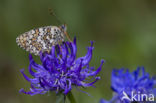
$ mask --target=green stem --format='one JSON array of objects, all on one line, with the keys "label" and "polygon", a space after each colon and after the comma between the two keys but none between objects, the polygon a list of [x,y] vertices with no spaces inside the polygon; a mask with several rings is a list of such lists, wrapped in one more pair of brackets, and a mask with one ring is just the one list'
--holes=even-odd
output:
[{"label": "green stem", "polygon": [[70,103],[76,103],[76,101],[72,93],[73,92],[69,92],[67,95],[68,99],[69,99]]}]

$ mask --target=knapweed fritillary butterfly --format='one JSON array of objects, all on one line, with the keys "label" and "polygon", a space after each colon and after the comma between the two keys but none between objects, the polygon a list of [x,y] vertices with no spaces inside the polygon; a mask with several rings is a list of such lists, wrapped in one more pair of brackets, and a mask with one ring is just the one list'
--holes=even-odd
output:
[{"label": "knapweed fritillary butterfly", "polygon": [[67,29],[65,24],[63,25],[58,27],[56,26],[47,26],[34,29],[33,29],[18,36],[16,39],[17,44],[22,48],[27,51],[35,55],[39,55],[40,53],[40,51],[45,52],[45,51],[50,52],[52,46],[54,46],[64,41],[65,37],[65,36],[69,39],[70,39],[66,31],[66,29]]}]

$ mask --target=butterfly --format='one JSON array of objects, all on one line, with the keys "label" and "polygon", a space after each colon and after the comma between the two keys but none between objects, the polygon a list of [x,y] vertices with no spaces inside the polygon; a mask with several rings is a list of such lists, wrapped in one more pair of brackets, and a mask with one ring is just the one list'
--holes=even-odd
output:
[{"label": "butterfly", "polygon": [[65,36],[70,40],[71,40],[66,31],[67,29],[66,25],[64,24],[58,27],[59,26],[49,26],[41,27],[34,29],[31,30],[20,35],[16,38],[16,42],[18,45],[19,46],[25,50],[35,55],[39,55],[41,50],[41,52],[50,52],[52,46],[54,46],[64,41],[65,40]]}]

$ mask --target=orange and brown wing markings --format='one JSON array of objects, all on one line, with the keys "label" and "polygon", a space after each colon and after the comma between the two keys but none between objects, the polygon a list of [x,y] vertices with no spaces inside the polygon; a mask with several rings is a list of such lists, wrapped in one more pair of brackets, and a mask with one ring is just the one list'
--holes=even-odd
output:
[{"label": "orange and brown wing markings", "polygon": [[23,41],[23,47],[26,48],[26,44],[27,40],[26,36],[24,36]]},{"label": "orange and brown wing markings", "polygon": [[37,38],[36,40],[36,37],[33,37],[32,40],[34,42],[36,42]]},{"label": "orange and brown wing markings", "polygon": [[43,37],[43,40],[46,40],[47,38],[47,36],[45,34]]},{"label": "orange and brown wing markings", "polygon": [[52,39],[52,35],[49,35],[49,39]]},{"label": "orange and brown wing markings", "polygon": [[32,34],[34,38],[37,38],[39,34],[39,30],[37,29],[35,29],[35,32],[36,33]]},{"label": "orange and brown wing markings", "polygon": [[22,35],[19,37],[19,42],[22,48],[23,47],[25,50],[26,48],[26,37]]},{"label": "orange and brown wing markings", "polygon": [[42,48],[41,49],[41,44],[37,43],[33,43],[33,45],[36,49],[40,51]]},{"label": "orange and brown wing markings", "polygon": [[47,28],[47,33],[50,33],[51,29],[52,28]]}]

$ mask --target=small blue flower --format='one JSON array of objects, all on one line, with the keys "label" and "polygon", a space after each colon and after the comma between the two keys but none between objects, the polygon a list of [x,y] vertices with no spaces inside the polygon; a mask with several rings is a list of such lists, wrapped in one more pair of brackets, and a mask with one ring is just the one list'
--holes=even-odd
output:
[{"label": "small blue flower", "polygon": [[[149,77],[151,76],[147,73],[145,71],[144,67],[138,67],[135,71],[131,72],[130,73],[128,69],[122,69],[124,68],[117,70],[118,69],[114,69],[112,72],[111,83],[111,87],[114,93],[114,94],[113,98],[109,101],[107,101],[103,99],[101,99],[100,103],[130,103],[130,101],[125,99],[126,100],[122,100],[120,99],[124,96],[123,93],[124,91],[130,99],[132,96],[132,92],[138,94],[136,93],[143,94],[154,94],[155,96],[156,92],[156,78],[154,77]],[[140,96],[136,97],[137,98]],[[140,101],[140,98],[139,99]]]},{"label": "small blue flower", "polygon": [[21,71],[21,72],[26,80],[29,82],[30,82],[31,86],[30,91],[27,92],[22,89],[21,88],[20,92],[31,95],[40,94],[44,94],[48,92],[49,91],[55,91],[56,93],[60,92],[66,94],[70,91],[71,91],[74,86],[77,87],[88,87],[93,86],[93,85],[96,81],[100,79],[97,75],[101,70],[104,60],[101,60],[101,64],[97,70],[96,71],[94,67],[90,67],[89,63],[91,60],[92,56],[92,52],[94,48],[93,46],[93,42],[91,42],[91,46],[89,48],[88,46],[88,51],[86,55],[84,57],[80,57],[76,59],[77,48],[76,43],[76,39],[75,37],[73,42],[65,42],[61,45],[53,46],[50,53],[40,53],[40,59],[42,63],[43,64],[37,64],[33,59],[31,53],[29,56],[29,62],[30,60],[29,68],[28,68],[30,73],[33,77],[34,78],[30,78],[25,75],[24,70],[23,68]]}]

